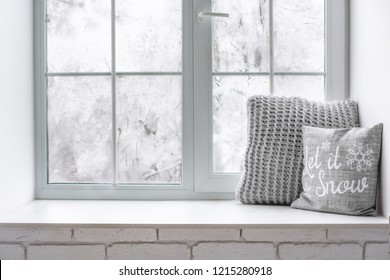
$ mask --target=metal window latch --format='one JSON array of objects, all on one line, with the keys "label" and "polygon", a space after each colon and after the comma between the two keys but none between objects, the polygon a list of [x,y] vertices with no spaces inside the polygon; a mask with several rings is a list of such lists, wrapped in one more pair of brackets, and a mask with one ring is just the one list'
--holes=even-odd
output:
[{"label": "metal window latch", "polygon": [[205,18],[208,17],[223,17],[228,18],[229,16],[229,14],[227,13],[214,12],[204,11],[201,9],[199,9],[197,14],[198,20],[200,23],[205,21]]}]

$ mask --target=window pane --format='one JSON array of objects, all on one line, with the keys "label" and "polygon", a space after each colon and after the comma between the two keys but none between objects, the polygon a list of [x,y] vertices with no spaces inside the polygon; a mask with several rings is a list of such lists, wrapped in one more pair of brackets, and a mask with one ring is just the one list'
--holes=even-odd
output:
[{"label": "window pane", "polygon": [[212,48],[213,54],[213,72],[267,72],[269,68],[269,50],[268,46],[269,42],[269,27],[268,0],[212,0],[213,11],[230,13],[229,18],[213,18],[212,22],[213,44]]},{"label": "window pane", "polygon": [[111,120],[111,79],[107,77],[57,77],[48,79],[48,121],[49,177],[49,183],[97,183],[112,182],[112,143]]},{"label": "window pane", "polygon": [[214,171],[220,173],[239,173],[241,170],[242,161],[246,146],[247,132],[246,99],[251,96],[261,94],[265,95],[269,94],[269,76],[215,76],[213,79],[213,145]]},{"label": "window pane", "polygon": [[117,79],[118,113],[117,117],[118,121],[119,181],[123,183],[139,183],[143,184],[162,183],[181,183],[182,167],[182,99],[182,81],[181,76],[128,76]]},{"label": "window pane", "polygon": [[301,71],[308,72],[324,72],[325,23],[325,4],[324,0],[274,0],[274,65],[277,72]]},{"label": "window pane", "polygon": [[182,0],[116,0],[116,20],[117,70],[121,72],[139,72],[143,71],[158,72],[164,71],[167,72],[174,71],[181,72],[182,66]]},{"label": "window pane", "polygon": [[275,94],[277,96],[296,96],[318,101],[324,101],[325,95],[325,82],[323,76],[275,76],[274,84]]},{"label": "window pane", "polygon": [[48,72],[105,72],[110,71],[111,59],[111,1],[91,0],[47,0],[47,40]]}]

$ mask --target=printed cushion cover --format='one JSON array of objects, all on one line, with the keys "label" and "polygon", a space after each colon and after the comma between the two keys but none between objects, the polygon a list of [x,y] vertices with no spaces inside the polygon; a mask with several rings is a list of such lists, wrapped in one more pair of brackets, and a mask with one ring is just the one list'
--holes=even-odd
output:
[{"label": "printed cushion cover", "polygon": [[382,123],[370,128],[328,129],[303,126],[304,169],[302,177],[303,191],[298,199],[292,203],[291,207],[295,208],[325,212],[354,215],[374,215],[376,211],[376,202],[378,170],[381,148]]}]

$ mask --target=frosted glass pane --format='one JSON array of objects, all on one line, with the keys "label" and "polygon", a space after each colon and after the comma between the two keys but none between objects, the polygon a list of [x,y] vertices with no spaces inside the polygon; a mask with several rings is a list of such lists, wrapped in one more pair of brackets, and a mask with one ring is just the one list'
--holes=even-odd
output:
[{"label": "frosted glass pane", "polygon": [[213,79],[213,147],[214,171],[220,173],[239,173],[241,170],[243,155],[245,151],[247,135],[247,128],[246,101],[248,97],[261,94],[265,95],[269,95],[269,76],[215,76]]},{"label": "frosted glass pane", "polygon": [[269,13],[268,9],[269,5],[268,0],[212,0],[213,11],[225,12],[230,14],[229,18],[213,18],[212,23],[213,44],[212,48],[213,56],[213,72],[267,72],[269,68],[269,50],[268,46],[269,42]]},{"label": "frosted glass pane", "polygon": [[280,71],[284,72],[293,71],[302,71],[309,72],[324,71],[324,66],[325,54],[324,50],[325,40],[325,20],[324,16],[325,12],[325,4],[324,0],[274,0],[274,61],[275,71]]},{"label": "frosted glass pane", "polygon": [[48,138],[49,160],[49,183],[107,183],[112,181],[112,141],[111,118],[111,79],[107,77],[57,77],[48,79]]},{"label": "frosted glass pane", "polygon": [[296,96],[306,98],[311,100],[320,101],[325,101],[325,82],[323,76],[275,76],[274,83],[275,96]]},{"label": "frosted glass pane", "polygon": [[182,66],[182,0],[116,0],[116,16],[117,70],[124,72],[139,71],[149,71],[153,72],[168,71],[176,71],[181,72]]},{"label": "frosted glass pane", "polygon": [[111,1],[91,0],[47,0],[47,40],[48,72],[105,72],[110,71],[111,59]]},{"label": "frosted glass pane", "polygon": [[117,82],[118,112],[117,116],[119,133],[118,140],[119,162],[119,182],[124,183],[139,183],[143,184],[164,183],[181,183],[182,167],[182,89],[181,76],[133,76],[118,78]]}]

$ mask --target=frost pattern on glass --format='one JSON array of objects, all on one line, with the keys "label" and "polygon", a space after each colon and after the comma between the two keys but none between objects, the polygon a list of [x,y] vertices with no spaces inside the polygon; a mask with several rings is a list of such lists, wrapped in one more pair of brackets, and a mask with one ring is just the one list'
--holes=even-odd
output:
[{"label": "frost pattern on glass", "polygon": [[48,79],[48,131],[49,183],[105,183],[112,182],[112,146],[111,113],[111,80],[107,77],[54,77]]},{"label": "frost pattern on glass", "polygon": [[121,72],[140,72],[144,71],[157,72],[181,72],[182,66],[182,0],[116,0],[116,24],[117,64],[117,70]]},{"label": "frost pattern on glass", "polygon": [[325,21],[324,17],[325,11],[325,4],[324,0],[274,0],[274,63],[275,71],[284,72],[299,71],[308,72],[324,72],[325,48]]},{"label": "frost pattern on glass", "polygon": [[213,72],[267,72],[269,68],[269,8],[268,0],[212,0],[213,11],[220,12],[225,12],[230,14],[229,18],[212,18],[212,30],[213,38],[212,42],[213,64]]},{"label": "frost pattern on glass", "polygon": [[48,72],[105,72],[110,71],[111,67],[111,1],[93,0],[47,0],[47,46],[48,68]]},{"label": "frost pattern on glass", "polygon": [[325,97],[325,80],[323,76],[275,76],[274,83],[274,94],[277,96],[296,96],[305,98],[310,100],[319,101],[324,101]]},{"label": "frost pattern on glass", "polygon": [[213,79],[213,147],[214,171],[218,173],[237,173],[241,172],[243,156],[245,151],[247,135],[247,128],[246,101],[248,97],[255,95],[269,95],[269,76],[215,76]]},{"label": "frost pattern on glass", "polygon": [[139,183],[143,184],[164,183],[177,184],[181,183],[182,169],[182,81],[181,76],[129,76],[117,78],[117,96],[118,111],[117,115],[118,125],[119,178],[119,183]]}]

